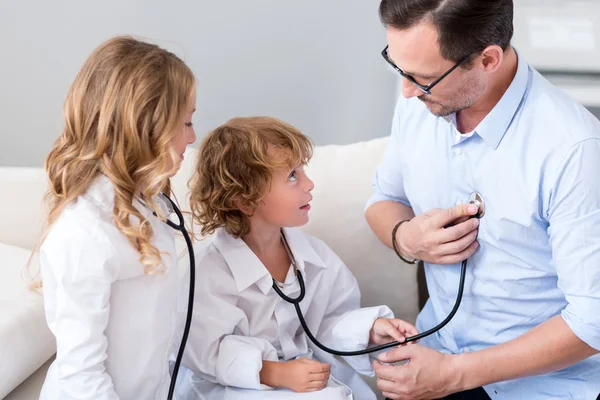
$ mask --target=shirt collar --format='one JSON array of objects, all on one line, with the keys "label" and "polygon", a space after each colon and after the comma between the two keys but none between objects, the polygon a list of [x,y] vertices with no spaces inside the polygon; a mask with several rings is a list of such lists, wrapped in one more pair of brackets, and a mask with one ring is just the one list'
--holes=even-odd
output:
[{"label": "shirt collar", "polygon": [[475,129],[475,132],[487,142],[495,149],[497,148],[513,120],[524,99],[529,79],[529,66],[524,60],[520,58],[518,52],[515,50],[517,58],[518,66],[515,76],[512,82],[500,100],[487,116],[480,123]]},{"label": "shirt collar", "polygon": [[[231,271],[237,287],[238,291],[241,292],[256,283],[262,293],[266,295],[271,289],[273,283],[271,275],[263,264],[242,239],[231,237],[223,228],[219,228],[216,232],[213,243],[228,265]],[[308,241],[306,237],[300,230],[292,228],[284,228],[283,231],[296,262],[298,268],[306,277],[305,270],[307,265],[311,265],[319,268],[326,268],[326,266]]]},{"label": "shirt collar", "polygon": [[[513,120],[525,97],[529,79],[529,66],[519,55],[515,48],[518,64],[517,71],[510,85],[500,100],[488,114],[479,124],[474,131],[476,133],[493,148],[497,148]],[[450,123],[456,127],[456,114],[450,116],[444,118]],[[460,136],[463,140],[468,137],[472,136],[473,132],[471,132]]]}]

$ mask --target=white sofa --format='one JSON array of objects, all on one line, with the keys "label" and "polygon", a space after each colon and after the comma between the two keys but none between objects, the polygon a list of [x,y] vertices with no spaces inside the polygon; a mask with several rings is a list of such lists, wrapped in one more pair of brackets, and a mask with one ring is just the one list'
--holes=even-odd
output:
[{"label": "white sofa", "polygon": [[[387,143],[387,137],[360,143],[317,147],[307,172],[315,184],[310,221],[303,229],[322,239],[339,254],[358,279],[364,306],[386,304],[394,310],[397,316],[412,322],[418,313],[418,295],[417,272],[414,266],[405,265],[397,259],[393,252],[381,244],[370,230],[364,218],[364,206],[372,191],[371,180],[376,166],[382,157]],[[9,400],[28,400],[37,398],[47,368],[55,351],[54,339],[46,325],[43,313],[43,297],[30,291],[26,280],[25,265],[42,231],[45,210],[42,199],[46,188],[46,179],[42,169],[0,168],[0,268],[0,378],[0,397]],[[184,209],[186,204],[187,182],[193,169],[196,150],[190,149],[180,172],[172,181],[175,193]],[[188,268],[187,256],[181,260],[181,268]]]}]

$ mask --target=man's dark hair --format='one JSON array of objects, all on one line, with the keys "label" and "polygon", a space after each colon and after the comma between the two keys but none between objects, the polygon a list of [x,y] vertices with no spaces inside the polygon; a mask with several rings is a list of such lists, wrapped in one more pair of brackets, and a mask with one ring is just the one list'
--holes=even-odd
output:
[{"label": "man's dark hair", "polygon": [[480,52],[490,45],[498,45],[504,50],[508,49],[513,33],[513,0],[382,0],[379,7],[380,19],[385,26],[401,30],[407,29],[418,23],[427,19],[438,29],[438,40],[442,57],[451,61],[457,62],[463,58]]}]

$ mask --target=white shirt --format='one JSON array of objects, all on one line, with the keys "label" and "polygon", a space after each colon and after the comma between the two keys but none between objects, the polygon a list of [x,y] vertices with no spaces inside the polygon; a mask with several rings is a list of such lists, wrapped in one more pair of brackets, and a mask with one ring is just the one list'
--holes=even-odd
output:
[{"label": "white shirt", "polygon": [[[272,276],[243,240],[233,238],[220,228],[209,244],[197,250],[196,292],[193,321],[183,362],[184,366],[177,387],[177,399],[282,399],[293,398],[330,400],[355,398],[361,400],[376,399],[375,394],[354,370],[340,360],[322,351],[312,344],[304,333],[293,306],[280,298],[272,288]],[[305,279],[306,293],[300,306],[310,330],[324,345],[337,350],[362,350],[368,345],[370,328],[378,317],[393,317],[391,310],[384,306],[360,309],[360,292],[355,278],[335,253],[322,242],[295,229],[285,229],[284,232],[299,270]],[[332,364],[331,378],[327,388],[319,392],[298,394],[284,389],[274,390],[260,383],[259,373],[262,367],[262,360],[284,361],[305,357]],[[359,372],[372,376],[372,367],[368,355],[345,358]],[[299,285],[291,267],[284,283],[291,284],[282,290],[289,297],[296,297],[300,292]],[[187,306],[184,295],[180,302],[181,321]]]},{"label": "white shirt", "polygon": [[[53,400],[80,399],[108,400],[123,399],[166,399],[170,381],[168,362],[174,330],[178,284],[176,255],[173,231],[152,214],[151,210],[137,202],[136,206],[148,219],[154,232],[152,243],[161,251],[166,273],[146,274],[138,253],[125,236],[116,227],[113,221],[114,188],[107,176],[101,175],[92,184],[88,190],[62,212],[41,247],[41,267],[44,289],[45,311],[48,324],[57,341],[57,357],[48,372],[40,398]],[[156,197],[156,204],[162,208],[166,204]]]}]

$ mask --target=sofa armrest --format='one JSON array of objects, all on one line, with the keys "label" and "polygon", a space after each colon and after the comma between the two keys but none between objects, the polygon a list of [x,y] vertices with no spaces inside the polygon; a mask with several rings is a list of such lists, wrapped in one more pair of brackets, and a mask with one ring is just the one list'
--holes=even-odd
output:
[{"label": "sofa armrest", "polygon": [[44,223],[47,209],[43,203],[44,194],[47,189],[47,180],[44,170],[39,168],[0,167],[0,242],[21,247],[25,249],[33,249],[38,242],[43,232]]}]

